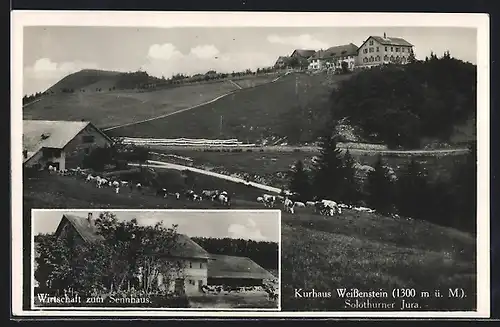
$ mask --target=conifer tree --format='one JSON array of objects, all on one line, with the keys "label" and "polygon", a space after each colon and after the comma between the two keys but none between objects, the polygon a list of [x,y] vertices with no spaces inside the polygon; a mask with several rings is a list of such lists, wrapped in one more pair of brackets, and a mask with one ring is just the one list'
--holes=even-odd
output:
[{"label": "conifer tree", "polygon": [[344,170],[341,150],[337,148],[337,135],[328,135],[323,137],[322,137],[319,145],[320,149],[320,153],[317,160],[314,164],[313,171],[313,182],[315,195],[321,198],[338,199],[342,193],[342,186],[344,178]]},{"label": "conifer tree", "polygon": [[308,199],[310,195],[310,186],[309,175],[305,169],[302,161],[298,160],[295,165],[291,172],[290,189],[291,191],[299,194],[301,199]]},{"label": "conifer tree", "polygon": [[397,193],[396,200],[396,205],[399,213],[404,216],[416,219],[425,219],[428,208],[422,204],[428,202],[427,200],[430,193],[430,189],[427,182],[427,177],[420,165],[413,157],[402,174],[399,178],[396,184]]},{"label": "conifer tree", "polygon": [[356,172],[355,166],[355,162],[349,150],[347,150],[344,155],[343,162],[343,171],[344,169],[343,178],[344,178],[343,185],[343,194],[341,199],[343,203],[351,205],[356,204],[359,199],[360,195],[360,191],[358,183],[355,176]]},{"label": "conifer tree", "polygon": [[374,168],[374,170],[369,172],[367,179],[368,201],[369,206],[374,209],[378,212],[382,214],[386,214],[391,213],[392,209],[392,189],[392,185],[387,168],[383,164],[380,154]]}]

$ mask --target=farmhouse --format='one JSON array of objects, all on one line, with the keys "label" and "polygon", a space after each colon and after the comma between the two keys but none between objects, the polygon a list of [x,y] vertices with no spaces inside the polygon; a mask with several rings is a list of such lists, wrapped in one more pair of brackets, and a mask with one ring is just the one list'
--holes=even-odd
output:
[{"label": "farmhouse", "polygon": [[369,36],[359,48],[358,53],[358,59],[357,66],[364,68],[368,68],[379,65],[393,63],[404,64],[408,63],[410,55],[413,54],[413,45],[404,39],[395,37],[387,37],[385,33],[383,37],[377,36]]},{"label": "farmhouse", "polygon": [[289,57],[285,56],[279,56],[275,64],[274,65],[275,68],[281,69],[286,68],[289,60]]},{"label": "farmhouse", "polygon": [[[273,279],[272,275],[249,258],[210,254],[185,234],[178,234],[177,244],[164,260],[183,268],[176,273],[168,272],[160,273],[156,278],[156,283],[159,289],[167,289],[173,292],[184,292],[188,294],[199,294],[203,285],[222,285],[249,286],[262,285],[264,279]],[[64,239],[69,239],[76,243],[81,242],[90,243],[104,241],[103,237],[97,233],[91,212],[86,218],[68,214],[64,214],[56,231],[56,237]],[[136,275],[142,281],[142,270],[140,267]]]},{"label": "farmhouse", "polygon": [[349,44],[331,47],[325,50],[320,50],[314,53],[309,59],[309,69],[317,70],[322,69],[341,69],[343,61],[347,63],[347,67],[349,70],[353,70],[355,66],[358,49],[358,47],[352,43]]},{"label": "farmhouse", "polygon": [[25,167],[37,167],[42,169],[50,165],[62,170],[79,166],[81,165],[84,155],[89,153],[92,148],[108,146],[112,144],[112,140],[90,122],[82,121],[57,121],[35,120],[23,120],[23,163]]}]

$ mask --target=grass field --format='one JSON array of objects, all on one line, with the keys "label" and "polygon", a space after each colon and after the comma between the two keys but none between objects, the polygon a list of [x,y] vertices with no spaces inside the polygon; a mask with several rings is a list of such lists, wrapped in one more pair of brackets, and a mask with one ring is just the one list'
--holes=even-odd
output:
[{"label": "grass field", "polygon": [[[240,91],[217,101],[197,108],[168,117],[110,131],[110,135],[115,136],[168,138],[186,137],[191,138],[237,138],[243,141],[261,140],[262,134],[283,133],[288,120],[283,117],[298,106],[308,108],[312,111],[323,111],[333,86],[340,81],[349,78],[351,75],[335,75],[328,78],[323,75],[291,74],[273,83],[260,86]],[[316,129],[319,125],[314,122],[310,124]]]},{"label": "grass field", "polygon": [[[282,213],[282,309],[287,310],[344,310],[343,301],[335,297],[328,299],[296,298],[293,294],[295,289],[335,292],[336,288],[382,289],[390,293],[394,287],[414,288],[418,291],[433,291],[438,289],[446,295],[449,288],[463,288],[468,295],[465,299],[433,298],[417,300],[425,310],[439,309],[460,310],[474,310],[476,295],[475,238],[469,234],[419,221],[384,217],[377,214],[344,210],[341,216],[325,217],[314,214],[308,207],[293,215]],[[162,208],[166,204],[171,208],[217,208],[211,201],[191,202],[186,200],[162,199],[154,196],[154,192],[146,190],[145,194],[127,190],[118,195],[108,188],[100,189],[72,177],[47,176],[36,179],[26,180],[24,186],[24,211],[34,208],[152,208]],[[204,176],[196,176],[196,190],[229,188],[233,184],[229,192],[235,193],[232,209],[254,209],[263,207],[254,201],[256,194],[263,193],[241,184],[227,182]]]},{"label": "grass field", "polygon": [[206,102],[224,94],[239,89],[228,81],[182,86],[146,92],[131,91],[89,92],[82,93],[76,92],[72,94],[66,93],[59,93],[45,97],[33,104],[23,108],[23,119],[70,120],[88,120],[103,128],[142,120],[170,113]]}]

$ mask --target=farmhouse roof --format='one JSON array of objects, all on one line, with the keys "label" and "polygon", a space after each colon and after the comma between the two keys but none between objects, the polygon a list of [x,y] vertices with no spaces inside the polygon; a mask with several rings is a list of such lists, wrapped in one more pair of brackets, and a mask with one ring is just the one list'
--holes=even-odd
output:
[{"label": "farmhouse roof", "polygon": [[63,221],[66,220],[73,226],[76,231],[82,238],[85,242],[92,243],[104,240],[103,236],[98,234],[97,229],[94,224],[90,223],[87,218],[81,217],[74,215],[68,214],[64,214],[56,232],[56,235],[58,235],[63,225]]},{"label": "farmhouse roof", "polygon": [[110,138],[102,132],[89,121],[60,121],[38,120],[23,120],[23,150],[27,151],[27,157],[23,158],[23,163],[28,160],[35,154],[43,148],[53,148],[62,149],[84,129],[89,125],[103,135],[108,141],[113,142]]},{"label": "farmhouse roof", "polygon": [[360,47],[361,48],[371,37],[382,45],[395,46],[412,46],[410,47],[414,46],[403,38],[393,37],[370,36],[369,36],[363,43]]},{"label": "farmhouse roof", "polygon": [[291,56],[293,56],[294,53],[296,53],[300,56],[305,58],[309,58],[310,57],[316,52],[315,50],[301,49],[297,49],[293,51]]},{"label": "farmhouse roof", "polygon": [[320,50],[315,53],[312,57],[312,59],[322,59],[335,58],[349,56],[353,56],[357,55],[358,48],[355,44],[351,43],[350,44],[331,47],[325,50]]},{"label": "farmhouse roof", "polygon": [[210,259],[208,263],[208,278],[234,278],[257,279],[275,279],[273,275],[249,258],[245,257],[222,255],[210,254]]},{"label": "farmhouse roof", "polygon": [[[69,214],[64,214],[60,224],[56,232],[58,234],[64,219],[68,220],[85,242],[91,243],[104,240],[104,237],[98,233],[97,229],[94,224],[89,223],[87,218]],[[209,254],[205,250],[186,235],[182,234],[177,234],[177,246],[173,247],[172,252],[169,254],[174,257],[187,258],[209,259]]]}]

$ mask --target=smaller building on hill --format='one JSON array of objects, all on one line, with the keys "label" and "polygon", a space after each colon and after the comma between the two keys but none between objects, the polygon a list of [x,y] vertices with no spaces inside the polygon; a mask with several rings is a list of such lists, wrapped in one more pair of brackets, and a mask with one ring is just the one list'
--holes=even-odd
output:
[{"label": "smaller building on hill", "polygon": [[290,58],[286,56],[279,56],[275,64],[274,63],[274,68],[281,69],[287,68]]},{"label": "smaller building on hill", "polygon": [[346,62],[347,68],[352,71],[355,67],[357,55],[358,47],[352,43],[349,44],[331,47],[325,50],[320,50],[314,53],[314,55],[309,58],[309,69],[315,70],[328,69],[334,69],[338,70],[342,69],[342,63]]},{"label": "smaller building on hill", "polygon": [[210,258],[208,268],[208,285],[226,285],[234,287],[257,286],[263,285],[265,280],[271,280],[276,278],[273,275],[249,258],[236,256],[210,254]]},{"label": "smaller building on hill", "polygon": [[110,138],[90,122],[86,121],[59,121],[37,120],[23,120],[23,163],[24,167],[37,167],[41,170],[50,165],[60,169],[75,168],[82,165],[83,157],[87,154],[94,148],[100,147],[110,146],[113,142]]}]

